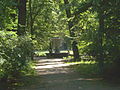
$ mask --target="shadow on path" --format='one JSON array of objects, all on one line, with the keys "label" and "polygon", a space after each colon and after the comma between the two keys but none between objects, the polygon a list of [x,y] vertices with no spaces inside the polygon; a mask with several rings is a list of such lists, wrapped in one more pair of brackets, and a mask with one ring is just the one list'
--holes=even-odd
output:
[{"label": "shadow on path", "polygon": [[38,74],[37,76],[33,76],[27,77],[24,79],[26,82],[26,84],[22,87],[16,90],[120,90],[120,86],[119,86],[112,84],[105,83],[105,82],[98,78],[85,78],[76,72],[75,72],[69,68],[70,64],[65,64],[63,61],[63,59],[53,59],[39,58],[35,58],[37,63],[35,69],[36,70]]}]

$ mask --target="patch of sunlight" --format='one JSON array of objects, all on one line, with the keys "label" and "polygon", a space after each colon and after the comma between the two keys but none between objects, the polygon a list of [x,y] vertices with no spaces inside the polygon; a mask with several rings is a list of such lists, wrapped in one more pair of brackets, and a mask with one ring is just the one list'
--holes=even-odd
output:
[{"label": "patch of sunlight", "polygon": [[47,52],[48,53],[50,52],[48,51],[35,51],[34,53],[39,56],[45,56]]},{"label": "patch of sunlight", "polygon": [[[60,53],[68,53],[68,50],[61,50]],[[69,50],[69,54],[73,54],[73,51],[71,50]]]},{"label": "patch of sunlight", "polygon": [[73,62],[67,62],[67,64],[72,64],[70,63],[77,64],[95,64],[97,62],[95,61],[85,61],[81,60],[83,61]]},{"label": "patch of sunlight", "polygon": [[[63,67],[71,65],[71,64],[54,64],[52,65],[48,65],[42,66],[38,66],[34,69],[45,69],[54,68]],[[72,64],[72,65],[73,65],[74,64]]]},{"label": "patch of sunlight", "polygon": [[[50,59],[48,60],[52,62],[44,63],[44,66],[42,63],[34,68],[37,69],[46,69],[53,68],[64,67],[77,64],[78,63],[73,63],[67,64],[69,63],[59,62],[63,60],[64,59]],[[41,61],[42,61],[42,60],[41,59]]]},{"label": "patch of sunlight", "polygon": [[103,80],[103,78],[79,78],[75,80],[82,81],[80,80],[89,81],[94,81]]}]

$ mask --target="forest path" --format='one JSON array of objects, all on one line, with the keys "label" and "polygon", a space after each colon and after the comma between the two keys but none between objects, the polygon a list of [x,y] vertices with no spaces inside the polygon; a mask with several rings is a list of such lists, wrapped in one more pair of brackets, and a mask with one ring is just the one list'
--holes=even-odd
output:
[{"label": "forest path", "polygon": [[84,78],[83,76],[69,68],[70,64],[67,64],[63,62],[65,60],[61,59],[53,59],[39,58],[35,58],[37,63],[36,62],[36,66],[35,68],[38,74],[37,76],[26,78],[25,82],[26,81],[27,81],[24,87],[17,89],[20,90],[120,90],[120,87],[115,85],[106,83],[99,79],[95,78]]}]

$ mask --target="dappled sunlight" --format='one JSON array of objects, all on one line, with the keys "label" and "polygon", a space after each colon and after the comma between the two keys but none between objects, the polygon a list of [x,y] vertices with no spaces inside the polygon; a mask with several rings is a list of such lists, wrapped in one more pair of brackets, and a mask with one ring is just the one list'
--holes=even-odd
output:
[{"label": "dappled sunlight", "polygon": [[74,64],[72,63],[70,64],[64,63],[64,59],[43,59],[39,58],[41,59],[35,61],[37,61],[35,68],[39,75],[53,74],[60,73],[68,73],[69,69],[68,71],[69,68],[66,66],[74,65],[75,63]]},{"label": "dappled sunlight", "polygon": [[61,59],[40,59],[36,65],[35,69],[47,69],[54,68],[63,67],[79,64],[77,63],[66,63],[62,62],[65,60]]},{"label": "dappled sunlight", "polygon": [[0,90],[120,90],[120,0],[0,0]]},{"label": "dappled sunlight", "polygon": [[69,67],[71,66],[78,65],[82,64],[80,65],[86,64],[86,65],[90,64],[94,64],[97,62],[93,61],[85,61],[73,62],[69,62],[65,63],[65,60],[61,58],[58,58],[54,59],[56,58],[48,59],[44,57],[34,57],[37,59],[35,60],[36,64],[35,67],[34,67],[38,74],[41,75],[52,74],[63,73],[67,73],[71,71],[72,71],[74,70],[69,70],[70,68]]},{"label": "dappled sunlight", "polygon": [[[57,63],[52,63],[54,64],[51,63],[48,65],[45,64],[44,67],[41,63],[41,66],[34,67],[36,68],[34,69],[39,69],[50,68],[63,67],[73,65],[78,64],[76,63],[66,64],[62,63],[64,64],[60,63],[61,64]],[[47,64],[48,64],[48,63],[47,62]]]},{"label": "dappled sunlight", "polygon": [[[35,69],[37,71],[37,75],[35,76],[27,77],[26,79],[26,83],[23,89],[18,89],[21,90],[27,90],[29,87],[29,90],[98,90],[96,89],[103,90],[120,90],[120,89],[119,85],[118,87],[114,87],[114,85],[106,84],[102,78],[97,78],[93,76],[94,77],[86,77],[83,75],[76,72],[69,68],[71,67],[68,66],[79,64],[81,63],[71,62],[73,63],[66,63],[65,64],[64,59],[48,59],[38,58],[40,59],[36,60],[36,64]],[[90,62],[86,62],[86,65],[90,64],[88,63]],[[83,65],[83,63],[80,64]],[[29,82],[30,81],[32,82]]]},{"label": "dappled sunlight", "polygon": [[79,78],[75,80],[82,81],[96,81],[103,80],[103,78]]},{"label": "dappled sunlight", "polygon": [[73,62],[69,62],[68,60],[68,64],[95,64],[97,62],[95,61],[88,61],[80,60],[82,61]]}]

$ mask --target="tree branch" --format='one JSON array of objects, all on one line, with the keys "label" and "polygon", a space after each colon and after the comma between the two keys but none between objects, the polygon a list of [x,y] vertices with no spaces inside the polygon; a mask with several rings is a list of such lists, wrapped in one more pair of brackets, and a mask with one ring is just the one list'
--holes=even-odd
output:
[{"label": "tree branch", "polygon": [[92,2],[88,2],[90,3],[87,3],[83,5],[82,6],[82,7],[77,8],[77,9],[73,14],[74,16],[75,14],[75,16],[80,14],[81,13],[87,11],[85,10],[89,10],[87,9],[92,6]]}]

